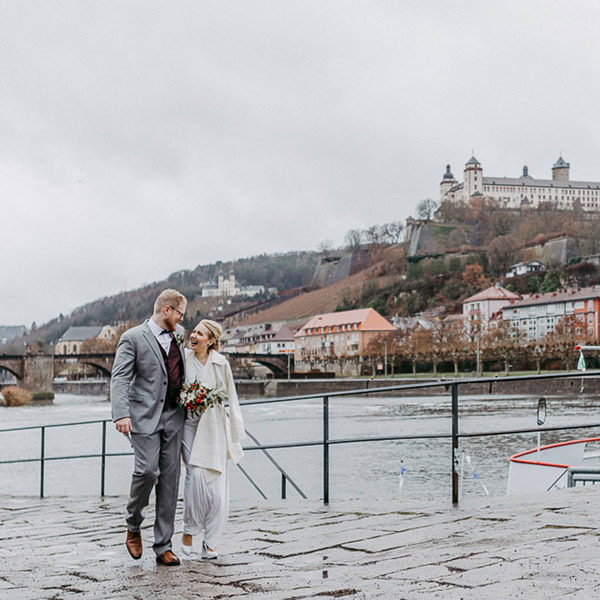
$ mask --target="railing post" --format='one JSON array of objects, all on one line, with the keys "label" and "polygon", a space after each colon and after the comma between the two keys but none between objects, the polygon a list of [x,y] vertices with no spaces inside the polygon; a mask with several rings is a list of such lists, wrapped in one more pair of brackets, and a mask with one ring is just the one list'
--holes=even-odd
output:
[{"label": "railing post", "polygon": [[324,396],[323,401],[323,500],[325,504],[329,504],[329,401],[328,396]]},{"label": "railing post", "polygon": [[281,497],[282,499],[286,499],[286,478],[284,474],[282,472],[281,476],[282,480],[281,481]]},{"label": "railing post", "polygon": [[106,459],[106,421],[102,421],[102,445],[101,468],[101,497],[104,497],[105,493],[105,481]]},{"label": "railing post", "polygon": [[45,454],[45,426],[41,426],[41,435],[40,458],[40,498],[44,498],[44,488]]},{"label": "railing post", "polygon": [[452,410],[452,504],[458,504],[459,500],[459,479],[458,456],[458,448],[459,444],[458,431],[458,385],[455,381],[451,386]]}]

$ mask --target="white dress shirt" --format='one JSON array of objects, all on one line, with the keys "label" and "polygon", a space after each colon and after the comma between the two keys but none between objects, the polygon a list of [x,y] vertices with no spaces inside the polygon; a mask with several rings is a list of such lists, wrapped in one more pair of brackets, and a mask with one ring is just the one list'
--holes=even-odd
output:
[{"label": "white dress shirt", "polygon": [[172,339],[173,339],[169,332],[160,327],[151,317],[147,322],[150,329],[153,334],[168,356],[170,349]]}]

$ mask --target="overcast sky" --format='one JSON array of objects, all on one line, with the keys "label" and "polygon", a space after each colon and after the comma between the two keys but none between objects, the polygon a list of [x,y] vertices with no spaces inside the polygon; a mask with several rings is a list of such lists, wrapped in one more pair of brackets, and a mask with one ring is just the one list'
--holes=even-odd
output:
[{"label": "overcast sky", "polygon": [[366,1],[146,0],[1,0],[0,5],[0,324],[38,324],[90,301],[166,277],[176,270],[268,252],[314,249],[326,238],[340,245],[347,230],[408,218],[419,199],[439,197],[439,183],[448,162],[458,180],[473,150],[487,175],[518,176],[526,163],[532,176],[548,178],[560,151],[571,164],[571,179],[600,181],[598,100],[600,77],[599,5],[597,1]]}]

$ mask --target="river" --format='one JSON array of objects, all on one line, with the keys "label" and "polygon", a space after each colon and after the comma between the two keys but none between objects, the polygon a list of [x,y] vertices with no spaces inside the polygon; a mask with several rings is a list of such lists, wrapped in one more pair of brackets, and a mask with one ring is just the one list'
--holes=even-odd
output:
[{"label": "river", "polygon": [[[451,443],[448,438],[335,445],[330,446],[330,501],[352,499],[385,499],[401,507],[422,502],[451,503]],[[364,396],[332,398],[330,408],[330,439],[396,435],[451,433],[450,400],[447,396],[382,398]],[[465,462],[462,498],[482,497],[485,485],[491,496],[505,495],[509,456],[536,446],[538,435],[529,433],[494,437],[466,438],[461,441],[462,456],[469,456],[477,478]],[[242,407],[247,429],[264,444],[317,441],[323,437],[322,404],[318,399]],[[460,431],[464,433],[536,427],[537,397],[486,395],[460,397]],[[104,398],[63,395],[56,396],[54,406],[0,407],[2,429],[95,420],[110,418],[110,405]],[[100,458],[48,461],[45,470],[45,495],[96,495],[100,489]],[[271,450],[272,454],[311,500],[322,499],[322,449],[318,447]],[[46,429],[46,457],[92,454],[101,452],[101,425],[91,424]],[[548,398],[547,426],[569,425],[600,421],[597,397],[588,395]],[[0,494],[30,495],[39,494],[40,471],[39,461],[25,464],[0,465]],[[40,430],[0,432],[0,460],[35,459],[40,456]],[[269,461],[259,451],[248,451],[241,464],[269,498],[280,496],[281,477]],[[133,457],[107,457],[106,495],[127,495]],[[260,499],[259,494],[236,467],[230,469],[232,499]],[[542,444],[584,437],[600,436],[600,430],[585,429],[581,431],[549,432],[542,435]],[[129,442],[108,424],[107,452],[130,452]],[[299,497],[288,483],[288,497]]]}]

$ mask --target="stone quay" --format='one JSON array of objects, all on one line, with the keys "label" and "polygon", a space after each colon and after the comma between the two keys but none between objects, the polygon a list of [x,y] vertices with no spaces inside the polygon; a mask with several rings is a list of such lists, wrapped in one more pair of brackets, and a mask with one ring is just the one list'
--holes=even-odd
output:
[{"label": "stone quay", "polygon": [[[600,532],[599,523],[600,486],[588,486],[529,496],[493,498],[462,503],[460,507],[420,506],[413,507],[359,502],[334,502],[326,506],[313,501],[284,501],[243,505],[234,503],[217,561],[202,561],[199,553],[183,559],[180,567],[157,566],[151,547],[153,514],[150,506],[143,530],[144,556],[134,562],[125,551],[124,497],[41,498],[0,496],[0,599],[24,600],[80,598],[93,599],[190,599],[194,598],[272,600],[298,600],[307,598],[402,599],[469,599],[560,598],[596,599],[600,593]],[[175,551],[180,554],[181,502],[176,521]]]}]

